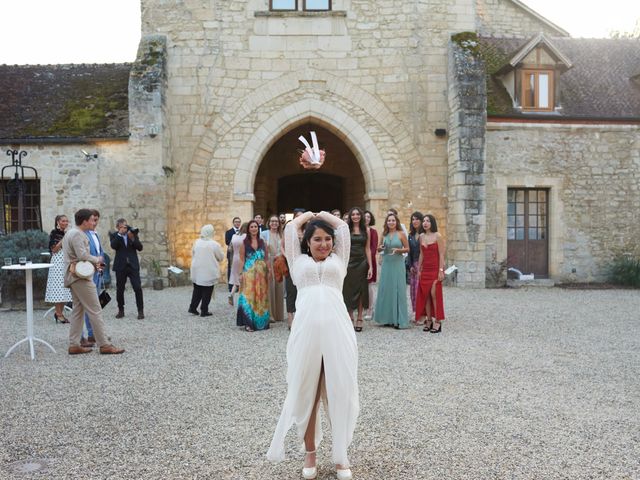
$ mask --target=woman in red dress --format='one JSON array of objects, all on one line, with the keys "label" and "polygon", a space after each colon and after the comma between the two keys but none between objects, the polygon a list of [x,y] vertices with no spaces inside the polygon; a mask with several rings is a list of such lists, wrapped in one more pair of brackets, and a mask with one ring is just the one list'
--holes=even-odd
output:
[{"label": "woman in red dress", "polygon": [[419,282],[416,298],[415,318],[416,322],[420,321],[421,317],[425,316],[423,330],[438,334],[441,330],[441,323],[445,318],[444,313],[442,287],[442,282],[444,278],[444,265],[445,247],[443,238],[437,230],[437,223],[432,214],[425,214],[423,222],[424,232],[420,236],[420,251],[418,272]]}]

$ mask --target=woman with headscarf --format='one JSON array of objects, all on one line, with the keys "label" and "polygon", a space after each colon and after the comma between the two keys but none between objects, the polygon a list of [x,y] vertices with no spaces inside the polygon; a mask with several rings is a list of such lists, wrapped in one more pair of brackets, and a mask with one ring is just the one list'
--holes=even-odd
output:
[{"label": "woman with headscarf", "polygon": [[[213,315],[209,310],[209,304],[214,290],[214,286],[218,281],[220,277],[220,269],[219,262],[223,260],[224,256],[222,249],[219,243],[213,240],[214,228],[210,223],[202,227],[200,237],[195,243],[192,249],[191,278],[194,287],[191,302],[188,311],[193,314],[198,314],[202,317]],[[196,309],[200,306],[200,312]]]}]

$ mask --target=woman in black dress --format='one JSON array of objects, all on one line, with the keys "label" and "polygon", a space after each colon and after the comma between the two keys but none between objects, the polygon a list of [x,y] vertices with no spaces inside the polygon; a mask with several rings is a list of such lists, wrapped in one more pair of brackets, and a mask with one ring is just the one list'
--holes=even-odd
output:
[{"label": "woman in black dress", "polygon": [[357,320],[354,324],[355,332],[362,332],[363,320],[363,310],[369,308],[368,280],[372,275],[371,251],[363,211],[357,207],[353,207],[348,214],[348,224],[351,236],[351,244],[349,261],[343,287],[343,297],[350,317],[353,323],[353,311],[357,309]]}]

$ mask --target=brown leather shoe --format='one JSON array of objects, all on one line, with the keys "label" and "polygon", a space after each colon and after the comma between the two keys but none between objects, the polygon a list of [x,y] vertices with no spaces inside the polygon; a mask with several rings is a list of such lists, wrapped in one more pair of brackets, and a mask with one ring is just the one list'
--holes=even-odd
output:
[{"label": "brown leather shoe", "polygon": [[88,337],[88,339],[82,338],[81,339],[80,345],[83,347],[87,348],[91,348],[96,344],[95,340],[96,339],[92,340],[93,337]]},{"label": "brown leather shoe", "polygon": [[99,348],[101,354],[121,354],[125,352],[125,350],[124,349],[118,348],[113,345],[109,344],[110,345],[104,345]]},{"label": "brown leather shoe", "polygon": [[117,314],[116,314],[115,318],[122,318],[126,315],[124,315],[124,311],[123,309],[119,309]]},{"label": "brown leather shoe", "polygon": [[143,311],[139,311],[138,314],[137,319],[139,319],[140,320],[145,318]]},{"label": "brown leather shoe", "polygon": [[68,349],[68,354],[70,355],[83,354],[92,352],[92,349],[76,345],[70,345]]}]

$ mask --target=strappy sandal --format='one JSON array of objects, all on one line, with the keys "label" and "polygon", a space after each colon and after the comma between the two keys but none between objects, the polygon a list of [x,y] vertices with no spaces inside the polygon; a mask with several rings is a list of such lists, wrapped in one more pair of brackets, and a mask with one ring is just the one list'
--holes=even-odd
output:
[{"label": "strappy sandal", "polygon": [[[307,480],[312,480],[316,478],[317,476],[317,460],[315,465],[311,467],[303,467],[302,472],[303,478]],[[306,454],[312,454],[316,453],[316,449],[312,451],[307,451]]]},{"label": "strappy sandal", "polygon": [[432,321],[428,323],[427,324],[427,320],[425,318],[423,331],[426,332],[427,332],[431,331],[433,323],[433,321]]},{"label": "strappy sandal", "polygon": [[357,332],[361,332],[363,329],[363,320],[362,318],[358,318],[356,322],[356,325],[354,329]]}]

